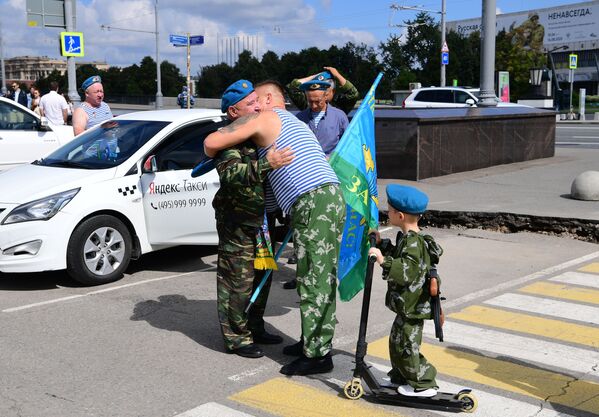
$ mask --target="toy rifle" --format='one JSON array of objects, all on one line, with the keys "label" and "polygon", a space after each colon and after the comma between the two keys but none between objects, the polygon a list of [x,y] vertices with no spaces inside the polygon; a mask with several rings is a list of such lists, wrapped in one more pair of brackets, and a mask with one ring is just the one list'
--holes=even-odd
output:
[{"label": "toy rifle", "polygon": [[441,306],[441,302],[444,298],[440,297],[438,274],[435,265],[430,270],[428,274],[429,286],[429,290],[431,297],[431,306],[434,324],[435,326],[435,337],[439,339],[440,342],[443,342],[443,331],[442,327],[444,323],[444,314]]}]

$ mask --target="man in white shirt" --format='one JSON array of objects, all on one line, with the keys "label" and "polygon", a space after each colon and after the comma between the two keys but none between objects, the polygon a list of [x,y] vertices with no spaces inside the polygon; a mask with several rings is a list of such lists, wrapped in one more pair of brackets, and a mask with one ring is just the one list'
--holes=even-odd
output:
[{"label": "man in white shirt", "polygon": [[49,122],[55,125],[62,125],[66,124],[68,115],[68,105],[64,97],[58,93],[58,83],[53,80],[50,84],[50,92],[41,97],[39,106],[41,110],[41,114],[47,118]]}]

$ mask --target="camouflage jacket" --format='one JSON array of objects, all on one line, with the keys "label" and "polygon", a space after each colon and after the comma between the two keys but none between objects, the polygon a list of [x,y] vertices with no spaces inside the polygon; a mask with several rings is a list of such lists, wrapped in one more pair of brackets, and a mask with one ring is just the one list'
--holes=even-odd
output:
[{"label": "camouflage jacket", "polygon": [[255,143],[248,141],[220,152],[215,159],[216,167],[220,180],[220,187],[215,196],[213,203],[217,221],[221,222],[241,224],[251,226],[260,226],[263,222],[265,210],[264,189],[264,182],[267,175],[272,169],[266,158],[259,159]]},{"label": "camouflage jacket", "polygon": [[437,264],[443,251],[430,235],[421,234],[410,230],[406,235],[398,233],[395,246],[387,239],[383,239],[378,246],[385,257],[383,264],[383,277],[388,283],[388,290],[386,296],[386,306],[397,314],[410,319],[432,319],[429,291],[427,281],[427,274],[431,267]]},{"label": "camouflage jacket", "polygon": [[[342,110],[347,114],[353,109],[359,97],[359,92],[352,83],[347,80],[343,86],[337,86],[333,100],[331,102],[332,105]],[[289,97],[293,103],[300,111],[308,108],[305,93],[299,89],[301,84],[297,79],[293,79],[286,87]]]}]

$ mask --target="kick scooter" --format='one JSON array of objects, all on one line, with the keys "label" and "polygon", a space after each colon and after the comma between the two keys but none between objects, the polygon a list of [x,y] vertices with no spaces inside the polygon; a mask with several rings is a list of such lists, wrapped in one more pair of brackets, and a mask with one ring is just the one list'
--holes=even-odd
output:
[{"label": "kick scooter", "polygon": [[[366,333],[371,293],[373,269],[376,256],[370,256],[368,262],[363,297],[358,341],[357,343],[355,360],[356,366],[353,373],[353,378],[344,386],[344,394],[349,399],[356,400],[364,396],[363,380],[373,395],[375,400],[381,403],[404,406],[449,411],[473,413],[477,407],[477,398],[466,388],[461,390],[457,393],[439,392],[434,397],[418,397],[401,395],[397,391],[397,386],[380,384],[364,360],[367,350]],[[371,248],[376,245],[376,239],[373,233],[370,237]],[[437,332],[437,336],[442,341],[443,335]],[[440,312],[440,303],[438,305],[437,316]],[[438,303],[440,300],[432,301]]]}]

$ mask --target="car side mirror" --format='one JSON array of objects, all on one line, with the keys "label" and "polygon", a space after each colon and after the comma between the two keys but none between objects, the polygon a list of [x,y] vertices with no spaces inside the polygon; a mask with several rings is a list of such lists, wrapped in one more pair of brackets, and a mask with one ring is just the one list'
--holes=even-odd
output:
[{"label": "car side mirror", "polygon": [[465,103],[470,106],[473,106],[475,103],[476,102],[472,99],[470,98],[466,100]]},{"label": "car side mirror", "polygon": [[38,130],[41,131],[50,131],[52,130],[50,126],[47,118],[42,116],[38,125]]},{"label": "car side mirror", "polygon": [[150,155],[145,161],[142,168],[142,172],[145,173],[153,173],[158,171],[158,169],[155,155]]}]

